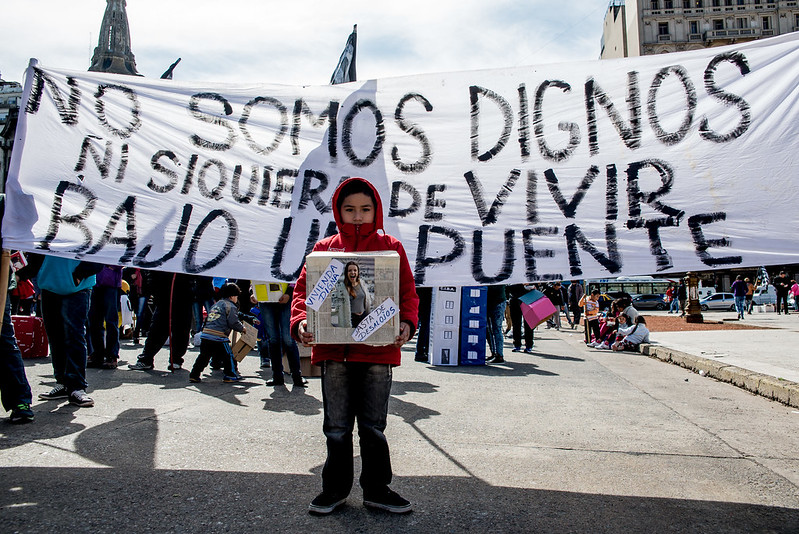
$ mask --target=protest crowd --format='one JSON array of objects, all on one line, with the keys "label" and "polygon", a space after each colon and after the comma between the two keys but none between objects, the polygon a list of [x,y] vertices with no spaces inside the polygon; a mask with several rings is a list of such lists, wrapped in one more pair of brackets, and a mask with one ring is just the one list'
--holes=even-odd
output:
[{"label": "protest crowd", "polygon": [[[23,348],[51,354],[57,385],[52,391],[38,395],[42,400],[65,399],[76,406],[89,407],[94,402],[86,393],[85,368],[117,369],[121,340],[143,347],[137,361],[126,366],[131,370],[153,370],[160,350],[168,351],[164,365],[172,372],[183,368],[189,346],[200,347],[204,339],[207,347],[224,342],[233,329],[243,330],[245,324],[257,329],[257,351],[262,369],[272,368],[272,378],[266,381],[266,386],[283,386],[287,376],[296,387],[307,387],[307,379],[301,375],[299,346],[287,330],[293,284],[282,284],[287,293],[276,302],[259,302],[251,280],[238,280],[102,265],[30,254],[22,265],[13,261],[2,333],[3,361],[7,362],[3,371],[3,406],[12,412],[11,422],[33,421],[30,392],[13,326],[30,325],[43,346]],[[645,318],[635,308],[630,295],[622,292],[610,297],[596,289],[586,289],[582,281],[488,286],[486,318],[487,364],[504,363],[505,337],[511,341],[513,352],[533,353],[536,329],[522,318],[523,295],[540,289],[557,311],[546,319],[545,329],[584,328],[586,346],[600,350],[637,350],[639,345],[650,340]],[[203,370],[209,363],[212,371],[224,370],[223,382],[241,381],[236,362],[219,346],[202,354],[190,375],[191,382],[200,383]],[[431,288],[417,288],[420,300],[415,360],[429,363]],[[686,312],[686,288],[683,280],[670,286],[663,297],[671,313]],[[777,313],[788,313],[785,295],[799,295],[799,283],[778,275],[773,281],[781,301]],[[224,307],[233,317],[230,328],[219,331],[209,324],[209,317],[217,317],[214,307]],[[63,294],[57,283],[62,270],[72,271],[74,293]],[[753,284],[747,279],[742,284],[741,313],[751,309]],[[289,368],[284,370],[284,355]]]}]

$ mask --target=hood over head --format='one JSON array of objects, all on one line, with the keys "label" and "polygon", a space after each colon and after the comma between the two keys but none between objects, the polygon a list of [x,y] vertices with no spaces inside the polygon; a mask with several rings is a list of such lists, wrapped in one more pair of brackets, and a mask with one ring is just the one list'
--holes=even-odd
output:
[{"label": "hood over head", "polygon": [[366,179],[359,177],[351,177],[340,183],[333,195],[332,202],[332,208],[334,213],[334,217],[340,233],[345,236],[356,234],[356,229],[354,224],[344,224],[341,219],[340,206],[346,196],[355,193],[364,193],[373,197],[375,204],[374,223],[370,224],[361,224],[357,232],[362,236],[367,235],[378,231],[383,232],[383,211],[381,198],[373,185]]}]

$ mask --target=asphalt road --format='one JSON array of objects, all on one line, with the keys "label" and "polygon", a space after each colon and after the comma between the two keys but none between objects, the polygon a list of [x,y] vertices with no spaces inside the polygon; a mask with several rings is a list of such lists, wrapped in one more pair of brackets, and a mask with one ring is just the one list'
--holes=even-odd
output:
[{"label": "asphalt road", "polygon": [[[799,532],[799,410],[639,354],[592,351],[583,347],[576,334],[538,330],[535,355],[506,352],[507,364],[487,367],[435,368],[413,361],[412,344],[404,353],[404,364],[395,370],[388,431],[395,477],[392,487],[414,503],[414,513],[400,517],[364,509],[359,488],[354,488],[347,505],[328,518],[308,515],[307,505],[320,489],[319,475],[324,458],[320,380],[312,377],[309,389],[267,388],[256,357],[247,357],[241,367],[248,380],[226,385],[216,373],[200,384],[188,384],[188,371],[166,372],[166,349],[155,358],[160,372],[89,370],[90,393],[96,401],[95,408],[76,408],[58,401],[35,401],[36,422],[25,426],[0,425],[0,528],[4,533],[83,532],[604,532]],[[27,371],[35,395],[52,387],[50,360],[28,363]],[[124,345],[122,360],[135,361],[138,348]]]}]

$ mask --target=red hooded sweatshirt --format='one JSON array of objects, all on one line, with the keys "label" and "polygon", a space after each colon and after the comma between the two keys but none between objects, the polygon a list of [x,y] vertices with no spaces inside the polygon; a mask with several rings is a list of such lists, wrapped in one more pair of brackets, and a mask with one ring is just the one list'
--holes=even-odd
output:
[{"label": "red hooded sweatshirt", "polygon": [[[338,187],[333,195],[332,204],[339,233],[321,240],[315,244],[313,251],[357,252],[378,251],[396,251],[400,257],[400,278],[399,293],[400,321],[409,323],[411,327],[410,340],[415,332],[417,324],[419,299],[416,292],[413,276],[404,248],[399,240],[383,232],[383,212],[381,199],[374,187],[366,179],[354,177],[344,181]],[[373,346],[362,344],[336,344],[328,345],[321,344],[313,346],[311,360],[314,365],[326,360],[362,362],[401,365],[401,349],[392,345],[384,346]],[[376,201],[374,223],[357,225],[343,223],[337,206],[340,192],[343,186],[355,180],[366,183],[373,193]],[[292,336],[299,341],[298,328],[300,322],[306,319],[306,268],[304,265],[295,287],[291,309],[291,328]]]}]

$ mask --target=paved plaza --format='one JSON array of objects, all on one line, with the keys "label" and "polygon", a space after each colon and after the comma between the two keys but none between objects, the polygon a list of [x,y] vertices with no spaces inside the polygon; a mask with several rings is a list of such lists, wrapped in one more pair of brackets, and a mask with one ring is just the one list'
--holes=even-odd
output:
[{"label": "paved plaza", "polygon": [[[59,401],[35,401],[36,422],[25,426],[0,425],[0,523],[4,532],[547,532],[799,532],[799,410],[649,356],[587,349],[573,331],[538,328],[534,355],[506,352],[507,364],[484,367],[434,367],[413,361],[413,344],[403,351],[403,365],[395,370],[388,429],[395,478],[392,487],[413,502],[415,512],[401,517],[364,509],[360,489],[354,488],[346,506],[328,517],[309,516],[306,505],[320,490],[320,470],[325,458],[320,380],[311,377],[309,388],[268,388],[257,357],[247,356],[242,365],[244,383],[224,384],[218,371],[199,384],[188,384],[188,371],[166,372],[167,349],[158,353],[154,372],[88,369],[89,392],[97,402],[94,408],[77,408]],[[27,371],[35,396],[54,385],[48,360],[27,360]],[[123,342],[122,361],[133,362],[141,347]],[[773,340],[798,335],[789,323],[771,332]],[[691,350],[691,336],[680,334],[684,350]],[[671,333],[655,334],[654,341],[663,345]],[[198,351],[190,349],[187,360],[191,364]],[[760,347],[759,333],[747,337]]]}]

